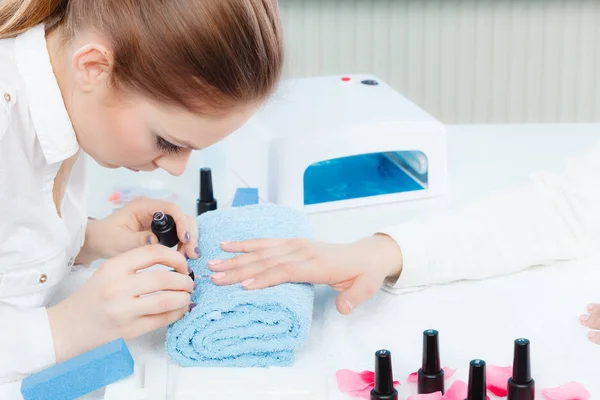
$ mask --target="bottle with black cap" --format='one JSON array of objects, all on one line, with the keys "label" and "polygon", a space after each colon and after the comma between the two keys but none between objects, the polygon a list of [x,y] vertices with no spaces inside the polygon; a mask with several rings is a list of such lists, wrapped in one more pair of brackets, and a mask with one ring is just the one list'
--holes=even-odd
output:
[{"label": "bottle with black cap", "polygon": [[445,393],[444,372],[443,368],[441,367],[439,347],[439,334],[437,330],[430,329],[423,331],[423,346],[422,365],[418,372],[418,377],[417,388],[419,394],[423,394],[434,393],[439,391],[443,394]]},{"label": "bottle with black cap", "polygon": [[[157,212],[153,214],[153,219],[151,223],[151,231],[157,236],[159,243],[169,248],[177,246],[180,242],[178,237],[176,225],[174,219],[169,215],[162,212]],[[191,271],[189,275],[192,280],[194,280],[194,273]]]},{"label": "bottle with black cap", "polygon": [[486,365],[485,361],[478,359],[470,361],[469,377],[467,393],[467,398],[464,400],[487,400],[486,373]]},{"label": "bottle with black cap", "polygon": [[210,168],[200,168],[200,190],[199,197],[197,200],[197,216],[198,216],[208,211],[217,210],[217,201],[214,197],[213,187],[212,180],[212,173]]},{"label": "bottle with black cap", "polygon": [[522,338],[514,340],[514,346],[513,369],[512,376],[508,380],[507,389],[508,393],[507,400],[534,400],[535,396],[535,382],[531,375],[530,356],[530,343],[528,339]]},{"label": "bottle with black cap", "polygon": [[375,384],[370,393],[370,400],[398,400],[398,393],[393,384],[393,376],[391,354],[389,350],[382,349],[377,351],[375,354]]}]

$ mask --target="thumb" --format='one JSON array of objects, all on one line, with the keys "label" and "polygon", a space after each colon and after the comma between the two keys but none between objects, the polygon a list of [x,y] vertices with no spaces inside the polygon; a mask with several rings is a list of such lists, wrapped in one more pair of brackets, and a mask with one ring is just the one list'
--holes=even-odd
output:
[{"label": "thumb", "polygon": [[374,295],[375,291],[377,290],[377,286],[372,278],[364,274],[357,277],[349,288],[337,296],[336,305],[337,309],[341,314],[346,315],[350,314],[353,310],[355,308]]},{"label": "thumb", "polygon": [[154,234],[150,231],[144,231],[137,233],[138,236],[137,241],[139,244],[139,246],[143,246],[158,243],[158,239],[155,234]]}]

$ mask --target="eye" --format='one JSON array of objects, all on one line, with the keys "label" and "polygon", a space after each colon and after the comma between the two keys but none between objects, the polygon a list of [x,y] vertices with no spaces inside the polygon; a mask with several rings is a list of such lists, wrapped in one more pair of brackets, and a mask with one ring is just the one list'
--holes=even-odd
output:
[{"label": "eye", "polygon": [[157,148],[163,152],[165,152],[171,154],[178,154],[181,152],[182,148],[171,143],[159,136],[156,136],[156,142]]}]

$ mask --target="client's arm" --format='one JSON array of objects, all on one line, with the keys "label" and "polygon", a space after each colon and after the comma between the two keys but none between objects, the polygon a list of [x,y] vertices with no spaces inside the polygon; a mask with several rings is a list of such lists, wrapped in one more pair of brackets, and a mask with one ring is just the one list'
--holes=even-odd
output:
[{"label": "client's arm", "polygon": [[383,231],[394,239],[400,247],[403,259],[401,275],[397,280],[388,280],[384,286],[388,291],[401,292],[431,285],[466,279],[480,279],[514,272],[560,260],[576,259],[597,248],[600,237],[600,143],[592,150],[568,163],[562,174],[538,173],[532,176],[527,184],[492,194],[460,210],[416,219]]}]

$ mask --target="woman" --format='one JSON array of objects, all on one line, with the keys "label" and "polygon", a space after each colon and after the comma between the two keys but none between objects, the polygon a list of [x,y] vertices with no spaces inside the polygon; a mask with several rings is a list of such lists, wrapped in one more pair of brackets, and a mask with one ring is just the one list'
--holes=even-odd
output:
[{"label": "woman", "polygon": [[[125,167],[135,171],[150,171],[160,167],[174,175],[182,174],[192,150],[207,147],[239,128],[271,93],[280,77],[283,56],[279,13],[276,0],[143,0],[5,0],[0,6],[0,202],[4,216],[0,225],[0,384],[18,379],[120,337],[130,339],[178,320],[191,308],[190,297],[194,285],[187,272],[186,257],[198,258],[196,222],[172,204],[140,198],[104,220],[86,220],[85,153],[107,168]],[[99,258],[108,259],[78,291],[54,307],[46,308],[49,298],[74,263],[87,263]],[[149,229],[152,214],[160,210],[174,216],[182,245],[179,252],[161,246]],[[175,268],[178,273],[163,271],[135,273],[157,263]]]}]

